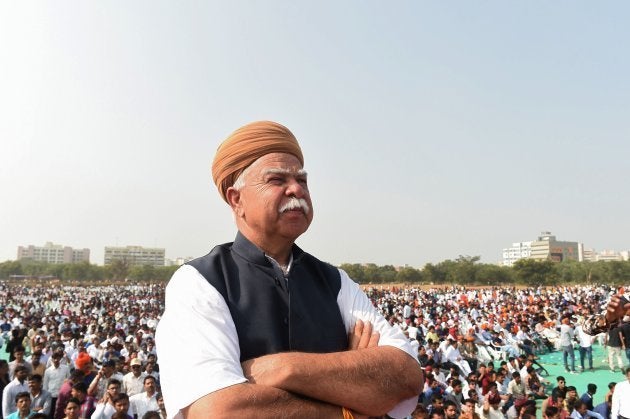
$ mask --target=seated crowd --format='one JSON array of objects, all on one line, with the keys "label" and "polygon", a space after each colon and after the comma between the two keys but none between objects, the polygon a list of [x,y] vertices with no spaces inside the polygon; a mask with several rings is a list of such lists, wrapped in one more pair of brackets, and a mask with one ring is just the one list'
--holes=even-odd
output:
[{"label": "seated crowd", "polygon": [[[582,396],[560,376],[552,392],[546,368],[539,363],[538,354],[560,348],[560,326],[565,318],[578,325],[582,318],[598,312],[615,289],[603,286],[550,288],[496,288],[477,289],[457,288],[424,290],[419,288],[389,289],[371,287],[365,290],[373,303],[390,323],[401,328],[418,350],[418,359],[425,371],[425,383],[414,417],[449,418],[536,418],[536,399],[542,400],[542,416],[550,418],[583,417],[608,418],[614,384],[610,384],[605,404],[593,406],[594,385],[589,385]],[[166,418],[164,402],[160,394],[159,364],[153,338],[156,325],[164,308],[164,285],[112,287],[21,287],[2,284],[0,288],[0,332],[0,343],[10,360],[0,360],[0,393],[3,418],[43,417],[50,418]]]}]

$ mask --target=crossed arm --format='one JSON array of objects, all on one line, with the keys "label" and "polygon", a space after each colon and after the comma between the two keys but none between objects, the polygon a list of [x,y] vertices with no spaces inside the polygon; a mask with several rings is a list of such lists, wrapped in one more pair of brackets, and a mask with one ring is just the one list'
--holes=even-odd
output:
[{"label": "crossed arm", "polygon": [[[166,310],[158,326],[156,338],[163,363],[162,386],[169,416],[206,417],[321,417],[328,418],[341,417],[341,406],[352,409],[355,414],[379,415],[396,406],[390,416],[404,416],[415,407],[422,382],[421,369],[411,350],[405,342],[401,332],[394,330],[377,312],[356,284],[347,279],[338,299],[344,298],[351,302],[339,305],[344,323],[349,328],[350,346],[347,351],[325,354],[297,353],[282,353],[264,356],[241,364],[238,337],[225,301],[192,267],[186,266],[177,271],[168,286],[166,297]],[[382,334],[373,337],[371,325]],[[365,331],[359,318],[365,320]]]},{"label": "crossed arm", "polygon": [[351,409],[357,418],[362,415],[377,416],[385,414],[403,400],[415,397],[420,393],[423,380],[419,364],[401,349],[385,346],[378,347],[378,334],[373,334],[371,324],[359,320],[350,336],[350,350],[345,352],[318,354],[289,352],[263,356],[243,363],[243,370],[249,382],[225,388],[202,397],[183,411],[187,418],[232,416],[253,414],[257,417],[317,417],[328,418],[341,417],[341,406]]}]

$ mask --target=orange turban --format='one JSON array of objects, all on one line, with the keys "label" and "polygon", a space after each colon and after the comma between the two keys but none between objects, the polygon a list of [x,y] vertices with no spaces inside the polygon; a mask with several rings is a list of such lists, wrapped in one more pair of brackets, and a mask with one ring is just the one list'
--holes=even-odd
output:
[{"label": "orange turban", "polygon": [[218,148],[212,166],[212,177],[223,199],[227,202],[226,193],[227,189],[232,186],[241,173],[257,159],[267,154],[274,153],[284,153],[291,154],[298,158],[303,167],[304,159],[299,145],[294,135],[283,125],[269,121],[258,121],[246,125],[233,132]]},{"label": "orange turban", "polygon": [[83,371],[87,370],[91,365],[92,361],[91,357],[87,354],[87,353],[83,352],[78,355],[76,360],[75,363],[76,368]]}]

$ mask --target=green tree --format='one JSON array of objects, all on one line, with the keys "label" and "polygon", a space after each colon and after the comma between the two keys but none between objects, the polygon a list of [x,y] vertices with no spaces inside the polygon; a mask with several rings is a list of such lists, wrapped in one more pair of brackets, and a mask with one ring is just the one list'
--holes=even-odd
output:
[{"label": "green tree", "polygon": [[512,283],[514,282],[514,276],[511,268],[489,264],[479,264],[475,273],[475,283],[482,285],[498,285]]},{"label": "green tree", "polygon": [[443,284],[446,280],[446,276],[444,272],[440,269],[439,265],[434,265],[430,263],[427,263],[422,270],[422,275],[424,279],[427,283],[438,285]]},{"label": "green tree", "polygon": [[109,266],[108,272],[109,274],[109,278],[117,281],[126,279],[129,276],[130,266],[127,260],[118,259],[113,261]]},{"label": "green tree", "polygon": [[0,279],[9,279],[11,275],[22,275],[23,273],[22,264],[18,261],[6,261],[1,263],[0,264]]},{"label": "green tree", "polygon": [[403,267],[396,273],[396,277],[395,281],[399,283],[417,284],[422,282],[422,275],[420,271],[414,268],[410,267]]},{"label": "green tree", "polygon": [[529,286],[545,285],[549,283],[554,283],[557,277],[554,268],[554,262],[549,260],[539,261],[531,259],[520,259],[514,263],[513,268],[517,282]]},{"label": "green tree", "polygon": [[340,265],[340,268],[346,272],[355,282],[360,283],[364,283],[366,282],[364,270],[360,264],[346,264],[348,263]]}]

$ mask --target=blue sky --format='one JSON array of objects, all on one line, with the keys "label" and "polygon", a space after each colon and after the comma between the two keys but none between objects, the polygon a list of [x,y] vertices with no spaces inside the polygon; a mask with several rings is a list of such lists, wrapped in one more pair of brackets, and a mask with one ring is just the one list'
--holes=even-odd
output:
[{"label": "blue sky", "polygon": [[298,243],[319,258],[333,263],[354,262],[418,266],[464,255],[482,255],[482,262],[497,262],[501,249],[517,241],[533,240],[543,229],[598,250],[630,248],[630,195],[627,187],[630,170],[630,59],[628,54],[630,5],[624,2],[392,2],[363,1],[337,2],[106,2],[86,1],[57,3],[0,3],[0,212],[0,260],[15,259],[17,246],[49,241],[92,250],[92,261],[101,264],[104,245],[165,246],[168,257],[204,255],[214,244],[231,241],[235,233],[231,213],[212,185],[209,168],[216,147],[233,130],[252,120],[269,119],[288,125],[302,144],[314,202],[315,222]]}]

